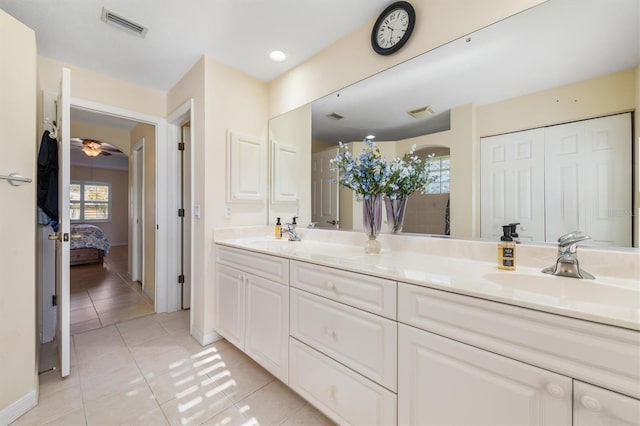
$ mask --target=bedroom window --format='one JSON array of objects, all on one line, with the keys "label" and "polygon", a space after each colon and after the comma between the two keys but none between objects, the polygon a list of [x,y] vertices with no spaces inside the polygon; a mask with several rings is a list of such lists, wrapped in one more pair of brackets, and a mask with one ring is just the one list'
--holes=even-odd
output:
[{"label": "bedroom window", "polygon": [[72,181],[70,187],[70,217],[71,221],[80,222],[106,222],[111,220],[111,184],[99,182]]}]

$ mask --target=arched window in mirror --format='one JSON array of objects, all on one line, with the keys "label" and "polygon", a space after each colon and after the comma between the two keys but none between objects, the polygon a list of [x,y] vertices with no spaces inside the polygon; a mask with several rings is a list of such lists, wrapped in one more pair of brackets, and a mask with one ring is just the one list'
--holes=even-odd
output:
[{"label": "arched window in mirror", "polygon": [[429,162],[432,175],[435,179],[428,185],[426,194],[417,192],[409,196],[405,218],[403,232],[443,235],[449,235],[449,209],[450,175],[450,149],[445,147],[427,147],[417,150],[415,154],[421,159]]}]

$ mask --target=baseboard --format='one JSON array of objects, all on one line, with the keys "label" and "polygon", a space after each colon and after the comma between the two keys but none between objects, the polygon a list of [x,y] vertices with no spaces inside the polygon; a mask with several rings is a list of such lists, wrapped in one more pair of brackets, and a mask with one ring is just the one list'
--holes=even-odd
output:
[{"label": "baseboard", "polygon": [[210,333],[205,335],[199,330],[192,326],[191,330],[191,334],[203,347],[217,341],[223,339],[223,336],[215,332]]},{"label": "baseboard", "polygon": [[37,405],[37,390],[33,389],[18,400],[4,409],[0,411],[0,425],[7,425],[15,421],[21,416]]}]

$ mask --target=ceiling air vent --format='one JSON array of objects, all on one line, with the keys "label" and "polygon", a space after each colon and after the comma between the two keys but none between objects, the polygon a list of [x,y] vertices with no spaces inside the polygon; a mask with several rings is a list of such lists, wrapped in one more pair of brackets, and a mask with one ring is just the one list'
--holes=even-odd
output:
[{"label": "ceiling air vent", "polygon": [[344,118],[343,116],[337,113],[333,112],[332,113],[325,115],[329,118],[335,120],[340,120]]},{"label": "ceiling air vent", "polygon": [[430,106],[427,106],[416,109],[406,112],[410,115],[415,118],[421,118],[427,116],[433,115],[434,113],[434,109]]},{"label": "ceiling air vent", "polygon": [[103,7],[102,12],[101,20],[109,24],[111,24],[128,31],[133,33],[141,37],[145,37],[148,30],[148,28],[116,14],[104,8]]}]

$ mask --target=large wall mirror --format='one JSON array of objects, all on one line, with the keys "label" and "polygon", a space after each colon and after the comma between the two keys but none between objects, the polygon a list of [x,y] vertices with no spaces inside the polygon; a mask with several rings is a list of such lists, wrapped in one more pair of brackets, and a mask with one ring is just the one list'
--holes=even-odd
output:
[{"label": "large wall mirror", "polygon": [[[352,193],[338,188],[327,162],[335,156],[338,141],[346,142],[356,154],[364,138],[371,134],[385,156],[397,157],[416,145],[419,153],[440,158],[443,165],[437,191],[411,197],[408,204],[405,233],[446,234],[463,238],[495,239],[501,223],[522,222],[520,234],[523,241],[555,241],[562,232],[580,229],[593,234],[595,244],[638,248],[639,179],[637,175],[640,128],[640,2],[636,0],[550,0],[290,112],[270,120],[271,178],[270,224],[278,217],[299,216],[302,226],[314,221],[319,227],[358,230],[361,225],[361,208]],[[288,161],[276,161],[279,152],[296,154]],[[279,176],[287,176],[287,183],[278,185]],[[291,165],[286,174],[280,169]],[[276,188],[287,188],[286,195]]]}]

